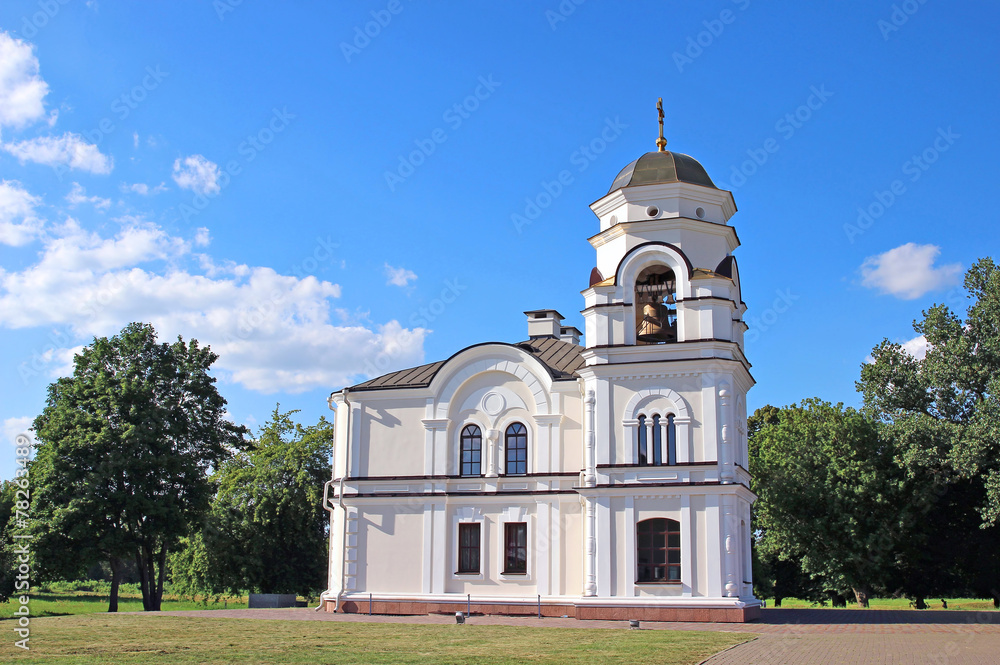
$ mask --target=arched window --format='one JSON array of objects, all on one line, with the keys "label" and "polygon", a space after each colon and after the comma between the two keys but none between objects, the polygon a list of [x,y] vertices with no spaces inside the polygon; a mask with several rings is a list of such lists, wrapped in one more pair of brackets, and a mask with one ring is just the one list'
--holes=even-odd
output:
[{"label": "arched window", "polygon": [[675,465],[677,462],[676,447],[676,428],[673,414],[669,414],[667,417],[667,458],[666,463],[669,465]]},{"label": "arched window", "polygon": [[523,475],[527,473],[527,429],[522,423],[513,423],[507,427],[505,434],[506,470],[506,475]]},{"label": "arched window", "polygon": [[482,438],[481,429],[475,425],[467,425],[462,429],[460,439],[460,474],[463,476],[477,476],[481,475]]},{"label": "arched window", "polygon": [[662,456],[662,443],[661,420],[659,415],[653,415],[653,441],[651,455],[652,460],[651,465],[660,465],[663,463]]},{"label": "arched window", "polygon": [[665,266],[649,266],[638,275],[635,285],[634,303],[636,323],[636,343],[640,345],[673,342],[677,340],[676,280],[673,271]]},{"label": "arched window", "polygon": [[680,525],[676,520],[662,518],[642,520],[637,525],[637,582],[681,582]]},{"label": "arched window", "polygon": [[[644,415],[639,415],[636,436],[637,455],[636,459],[639,466],[654,465],[673,465],[677,464],[676,453],[676,428],[673,414],[669,414],[664,417],[654,413],[649,419]],[[663,440],[664,434],[666,438],[666,447]],[[651,422],[651,427],[647,428],[647,423]],[[666,424],[665,431],[663,425],[665,419]]]},{"label": "arched window", "polygon": [[646,416],[641,414],[638,418],[637,443],[637,459],[640,466],[648,465]]}]

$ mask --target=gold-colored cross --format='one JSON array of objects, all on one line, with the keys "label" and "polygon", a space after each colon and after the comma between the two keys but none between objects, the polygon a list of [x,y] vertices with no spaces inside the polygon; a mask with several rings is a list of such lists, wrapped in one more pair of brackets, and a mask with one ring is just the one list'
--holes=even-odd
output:
[{"label": "gold-colored cross", "polygon": [[657,106],[659,127],[659,136],[656,142],[659,151],[663,152],[667,143],[663,133],[664,113],[662,103],[662,98],[658,98]]}]

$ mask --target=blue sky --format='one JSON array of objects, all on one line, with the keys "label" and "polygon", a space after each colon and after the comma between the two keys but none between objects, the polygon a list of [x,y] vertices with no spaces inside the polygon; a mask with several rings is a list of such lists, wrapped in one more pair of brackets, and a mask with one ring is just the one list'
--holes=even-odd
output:
[{"label": "blue sky", "polygon": [[[349,2],[145,2],[6,0],[0,7],[0,416],[6,445],[43,408],[46,385],[70,367],[73,350],[134,320],[151,321],[164,339],[195,337],[220,353],[216,374],[234,420],[257,428],[278,402],[315,422],[330,392],[372,374],[442,358],[481,340],[519,341],[527,334],[523,310],[556,307],[577,327],[594,254],[586,239],[599,228],[587,205],[602,196],[621,167],[656,145],[656,97],[664,98],[668,148],[696,156],[719,185],[732,189],[740,212],[732,220],[742,241],[738,256],[750,325],[747,350],[757,380],[747,405],[786,404],[811,396],[857,404],[853,383],[867,354],[884,337],[921,349],[910,322],[935,301],[964,308],[960,276],[979,256],[996,255],[996,214],[988,199],[997,177],[998,9],[990,4],[930,0],[818,3],[717,0],[703,3],[572,0],[511,3]],[[0,478],[13,475],[13,447],[0,460]],[[543,196],[563,170],[572,176],[555,196]]]}]

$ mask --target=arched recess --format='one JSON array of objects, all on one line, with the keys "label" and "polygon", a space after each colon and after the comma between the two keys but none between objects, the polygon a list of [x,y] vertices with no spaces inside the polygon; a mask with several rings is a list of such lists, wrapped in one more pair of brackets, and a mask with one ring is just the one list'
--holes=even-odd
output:
[{"label": "arched recess", "polygon": [[737,303],[742,303],[741,287],[739,275],[739,271],[736,258],[730,255],[724,258],[716,268],[715,271],[716,273],[729,278],[733,281],[735,289],[733,293],[733,300]]},{"label": "arched recess", "polygon": [[[692,296],[691,278],[693,265],[679,248],[666,242],[653,241],[637,245],[623,257],[616,270],[616,286],[626,308],[625,320],[635,324],[625,326],[624,343],[628,345],[684,341],[685,320],[686,316],[683,300]],[[638,282],[645,284],[647,280],[661,273],[670,295],[661,304],[659,295],[652,297],[653,302],[640,302],[641,298],[636,292]],[[647,284],[644,289],[657,288]]]},{"label": "arched recess", "polygon": [[651,266],[664,265],[668,267],[674,272],[677,282],[676,292],[678,298],[690,297],[691,293],[690,279],[693,271],[692,265],[681,249],[669,243],[653,241],[635,246],[622,258],[616,270],[615,283],[622,288],[626,304],[631,304],[636,280],[641,271]]},{"label": "arched recess", "polygon": [[662,416],[672,413],[676,439],[676,464],[691,463],[694,454],[691,421],[691,408],[683,397],[669,388],[642,389],[634,394],[627,403],[622,413],[622,439],[624,446],[624,458],[627,464],[640,465],[638,450],[634,444],[638,436],[639,416],[655,414]]},{"label": "arched recess", "polygon": [[531,394],[534,408],[534,415],[545,415],[551,413],[551,401],[549,393],[551,382],[548,372],[538,360],[526,352],[509,345],[492,344],[488,346],[479,346],[468,350],[464,357],[454,357],[448,362],[454,366],[441,371],[435,377],[431,385],[434,394],[432,410],[435,418],[448,418],[452,399],[464,383],[473,377],[486,372],[499,372],[511,375],[525,385]]},{"label": "arched recess", "polygon": [[660,405],[653,402],[663,402],[662,408],[670,409],[677,418],[690,419],[690,407],[681,395],[668,388],[658,388],[656,389],[645,389],[637,392],[630,398],[623,412],[623,419],[636,419],[643,409],[649,409]]}]

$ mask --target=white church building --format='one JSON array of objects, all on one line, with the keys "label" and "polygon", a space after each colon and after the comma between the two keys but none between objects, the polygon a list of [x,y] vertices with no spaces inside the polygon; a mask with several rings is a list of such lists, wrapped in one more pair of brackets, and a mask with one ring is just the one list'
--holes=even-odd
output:
[{"label": "white church building", "polygon": [[750,531],[751,492],[747,468],[746,393],[754,383],[744,351],[745,311],[734,252],[740,243],[730,219],[737,210],[731,192],[718,189],[698,160],[665,150],[662,117],[658,151],[646,153],[621,170],[605,195],[590,206],[599,223],[589,240],[596,252],[596,265],[583,292],[585,333],[563,325],[563,316],[553,310],[527,311],[527,339],[517,343],[486,342],[458,351],[448,359],[381,376],[331,394],[329,404],[336,413],[333,477],[323,498],[331,524],[328,590],[322,595],[327,612],[417,614],[471,610],[491,614],[541,614],[579,618],[742,622],[758,618],[761,604],[752,594]]}]

